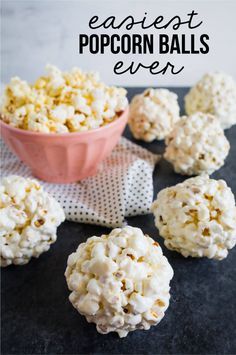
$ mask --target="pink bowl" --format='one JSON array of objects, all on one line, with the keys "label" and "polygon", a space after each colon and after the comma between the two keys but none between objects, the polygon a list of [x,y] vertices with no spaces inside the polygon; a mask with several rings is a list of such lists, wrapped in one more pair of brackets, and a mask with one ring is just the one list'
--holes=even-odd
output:
[{"label": "pink bowl", "polygon": [[1,130],[1,134],[4,140],[9,147],[25,164],[31,168],[33,174],[40,179],[50,182],[59,183],[68,183],[75,182],[95,174],[97,170],[99,163],[110,154],[112,150],[117,143],[126,125],[128,117],[128,107],[118,119],[107,125],[96,129],[85,132],[56,134],[49,134],[33,132],[15,128],[7,124],[0,120]]}]

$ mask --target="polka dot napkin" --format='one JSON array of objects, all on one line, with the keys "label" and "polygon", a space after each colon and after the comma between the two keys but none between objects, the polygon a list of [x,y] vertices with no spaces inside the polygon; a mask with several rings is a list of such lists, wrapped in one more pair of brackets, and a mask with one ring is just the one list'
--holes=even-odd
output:
[{"label": "polka dot napkin", "polygon": [[[147,214],[153,199],[153,182],[152,175],[155,164],[159,161],[160,156],[154,154],[122,137],[110,156],[102,163],[96,176],[90,177],[77,183],[67,184],[53,184],[40,181],[46,191],[53,195],[63,207],[66,214],[67,220],[85,223],[94,224],[110,227],[122,226],[125,222],[125,217],[143,214]],[[1,166],[2,176],[13,174],[28,177],[33,177],[29,169],[10,152],[5,144],[1,142],[2,161]]]}]

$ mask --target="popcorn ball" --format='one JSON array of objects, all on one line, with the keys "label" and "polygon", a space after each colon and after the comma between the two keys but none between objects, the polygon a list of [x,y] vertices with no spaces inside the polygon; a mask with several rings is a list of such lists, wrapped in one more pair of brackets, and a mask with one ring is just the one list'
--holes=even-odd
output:
[{"label": "popcorn ball", "polygon": [[190,116],[184,116],[178,121],[173,130],[166,139],[166,145],[167,145],[164,157],[173,165],[175,172],[185,175],[199,175],[203,173],[211,174],[224,165],[224,161],[229,152],[230,145],[223,131],[217,118],[211,115],[202,113],[196,113]]},{"label": "popcorn ball", "polygon": [[107,86],[99,80],[99,76],[95,73],[89,72],[84,72],[78,68],[74,68],[69,72],[61,72],[57,67],[50,65],[46,65],[47,75],[38,78],[35,83],[31,85],[17,77],[13,77],[7,86],[1,100],[0,110],[1,114],[1,119],[5,122],[17,128],[44,133],[57,133],[80,132],[98,128],[107,124],[117,119],[126,108],[128,104],[126,96],[126,90],[122,88],[112,87]]},{"label": "popcorn ball", "polygon": [[179,119],[179,106],[177,100],[177,95],[166,89],[147,89],[141,94],[135,96],[132,100],[130,105],[129,126],[131,131],[135,138],[150,142],[156,139],[161,140],[165,138],[171,131],[174,125]]},{"label": "popcorn ball", "polygon": [[68,286],[72,292],[69,297],[72,304],[80,313],[86,317],[87,321],[96,323],[97,331],[104,334],[114,331],[121,337],[125,337],[129,332],[138,329],[147,329],[160,322],[169,304],[169,283],[173,276],[173,271],[165,256],[163,256],[161,248],[157,242],[145,235],[140,229],[127,226],[123,228],[116,228],[110,234],[99,237],[91,237],[84,243],[80,244],[76,252],[71,254],[68,259],[68,265],[65,274]]},{"label": "popcorn ball", "polygon": [[188,115],[190,115],[196,112],[201,111],[201,112],[214,114],[219,120],[222,128],[225,129],[229,128],[236,123],[236,83],[233,78],[221,72],[211,73],[205,74],[199,82],[193,87],[191,89],[185,98],[185,108]]},{"label": "popcorn ball", "polygon": [[168,249],[176,251],[180,253],[185,257],[206,257],[221,260],[227,257],[229,249],[233,248],[236,243],[236,209],[234,196],[231,190],[223,180],[215,180],[206,175],[188,179],[183,182],[172,187],[166,188],[159,192],[152,206],[152,210],[155,217],[155,223],[161,235],[165,240],[164,244]]},{"label": "popcorn ball", "polygon": [[19,176],[10,176],[2,179],[0,186],[0,233],[1,255],[1,266],[5,267],[11,264],[20,265],[27,264],[32,257],[39,257],[40,254],[48,250],[51,244],[55,242],[57,238],[56,234],[56,230],[60,223],[64,221],[65,217],[63,210],[57,201],[42,189],[38,182],[34,180],[24,178]]}]

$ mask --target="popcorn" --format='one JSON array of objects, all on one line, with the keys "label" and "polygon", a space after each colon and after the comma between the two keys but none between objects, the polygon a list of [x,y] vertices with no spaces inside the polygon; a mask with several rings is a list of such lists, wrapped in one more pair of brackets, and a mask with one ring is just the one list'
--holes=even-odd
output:
[{"label": "popcorn", "polygon": [[86,116],[83,114],[75,114],[68,122],[68,127],[71,132],[82,131],[82,127],[87,128],[87,127],[82,124],[86,121]]},{"label": "popcorn", "polygon": [[63,124],[65,123],[67,119],[69,119],[74,116],[74,108],[75,107],[63,104],[62,104],[60,105],[59,105],[50,111],[50,115],[51,119],[55,121]]},{"label": "popcorn", "polygon": [[48,250],[51,244],[55,242],[57,238],[56,234],[56,230],[60,223],[64,221],[65,217],[63,210],[57,201],[42,189],[37,181],[13,175],[3,178],[0,187],[0,234],[1,256],[1,266],[5,267],[12,264],[21,265],[28,263],[31,257],[39,257],[40,254]]},{"label": "popcorn", "polygon": [[101,127],[117,119],[126,108],[128,104],[126,96],[126,90],[121,88],[109,87],[100,81],[96,73],[86,73],[77,68],[73,68],[70,72],[63,72],[51,65],[46,65],[47,75],[40,77],[36,80],[35,84],[31,85],[17,77],[12,78],[10,83],[6,87],[5,92],[1,100],[0,110],[1,114],[1,119],[5,122],[17,128],[45,133],[56,133],[81,132]]},{"label": "popcorn", "polygon": [[158,193],[157,197],[152,206],[152,211],[155,217],[155,223],[161,235],[165,240],[164,244],[168,249],[176,251],[180,253],[185,257],[206,257],[221,260],[227,257],[229,249],[233,248],[236,243],[236,209],[234,196],[231,190],[223,180],[219,180],[209,179],[209,176],[205,175],[188,179],[181,183],[171,187],[163,189]]},{"label": "popcorn", "polygon": [[188,115],[192,114],[199,111],[206,113],[210,113],[216,116],[219,120],[222,128],[225,129],[229,128],[236,123],[236,83],[233,78],[221,72],[211,73],[205,74],[199,82],[193,87],[191,89],[185,98],[185,108]]},{"label": "popcorn", "polygon": [[132,100],[130,106],[129,126],[132,133],[136,139],[140,139],[149,142],[153,141],[155,139],[162,140],[170,133],[174,125],[179,119],[179,106],[177,100],[177,95],[166,89],[147,89],[141,94],[135,96]]},{"label": "popcorn", "polygon": [[87,102],[86,98],[84,98],[80,93],[75,96],[74,97],[73,102],[75,109],[83,114],[90,115],[91,115],[91,108]]},{"label": "popcorn", "polygon": [[65,274],[68,286],[72,292],[69,297],[71,302],[78,312],[85,316],[88,322],[94,322],[99,333],[106,334],[113,331],[117,332],[120,337],[125,337],[131,331],[138,329],[147,329],[159,323],[169,305],[169,283],[173,276],[173,271],[165,256],[163,256],[161,248],[158,243],[146,235],[138,228],[127,226],[126,227],[113,229],[110,234],[99,237],[91,237],[84,243],[80,244],[76,252],[69,256]]},{"label": "popcorn", "polygon": [[174,167],[175,172],[185,175],[199,175],[203,173],[211,174],[224,165],[224,161],[228,154],[229,153],[230,145],[222,129],[218,120],[212,115],[201,113],[196,113],[188,117],[184,115],[176,124],[173,130],[166,139],[166,150],[164,156]]},{"label": "popcorn", "polygon": [[34,113],[30,113],[29,116],[28,129],[32,131],[44,133],[50,133],[49,125],[49,121],[47,117],[43,114],[39,113],[32,112]]}]

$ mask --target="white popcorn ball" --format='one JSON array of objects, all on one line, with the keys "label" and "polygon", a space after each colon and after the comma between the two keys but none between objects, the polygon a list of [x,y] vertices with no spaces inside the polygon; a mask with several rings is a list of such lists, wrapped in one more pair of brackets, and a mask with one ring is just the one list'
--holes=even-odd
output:
[{"label": "white popcorn ball", "polygon": [[132,100],[130,105],[129,126],[131,131],[135,138],[150,142],[156,139],[161,140],[165,138],[171,131],[174,125],[179,119],[179,107],[176,94],[166,89],[147,89],[141,94],[135,96]]},{"label": "white popcorn ball", "polygon": [[224,165],[224,161],[229,152],[230,145],[221,127],[217,118],[209,114],[200,113],[196,113],[190,116],[183,116],[176,124],[172,132],[166,137],[166,145],[167,145],[164,157],[173,165],[175,172],[185,175],[199,175],[203,173],[211,174]]},{"label": "white popcorn ball", "polygon": [[39,257],[40,254],[48,250],[51,244],[55,242],[57,238],[56,233],[57,227],[64,221],[65,217],[63,210],[57,201],[51,196],[39,185],[37,181],[13,175],[3,178],[0,184],[0,234],[1,256],[1,266],[5,267],[12,264],[21,265],[28,263],[31,257]]},{"label": "white popcorn ball", "polygon": [[186,113],[189,115],[199,111],[206,113],[210,113],[215,115],[219,120],[222,128],[225,129],[229,128],[236,123],[236,83],[231,76],[225,74],[221,72],[212,72],[204,75],[198,83],[193,87],[191,89],[185,98],[185,105]]},{"label": "white popcorn ball", "polygon": [[218,180],[210,179],[208,175],[203,175],[185,180],[184,182],[162,190],[158,193],[157,197],[152,206],[152,211],[155,217],[155,223],[161,235],[165,240],[164,244],[168,249],[176,251],[180,253],[185,257],[206,257],[221,260],[227,257],[229,249],[233,248],[236,243],[236,212],[235,199],[231,190],[223,180]]},{"label": "white popcorn ball", "polygon": [[80,314],[84,315],[88,322],[94,322],[99,333],[106,334],[113,331],[118,333],[119,337],[125,337],[131,331],[138,329],[147,329],[159,323],[169,305],[170,291],[169,283],[173,276],[173,271],[158,243],[146,235],[138,228],[127,226],[126,227],[113,229],[110,234],[99,237],[91,237],[84,243],[80,244],[76,252],[69,256],[65,274],[68,286],[72,292],[69,297],[70,301]]}]

